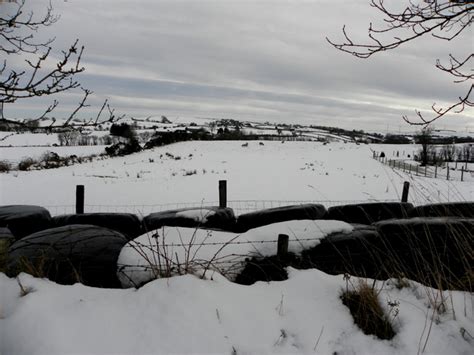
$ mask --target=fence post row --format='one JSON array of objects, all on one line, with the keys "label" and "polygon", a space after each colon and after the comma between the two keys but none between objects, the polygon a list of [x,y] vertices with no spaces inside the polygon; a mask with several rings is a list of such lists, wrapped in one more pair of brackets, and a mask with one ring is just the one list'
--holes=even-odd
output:
[{"label": "fence post row", "polygon": [[76,185],[76,214],[83,214],[84,212],[84,203],[85,193],[85,189],[84,185]]},{"label": "fence post row", "polygon": [[227,206],[227,180],[220,180],[219,183],[219,207],[222,208],[226,208]]},{"label": "fence post row", "polygon": [[405,181],[403,187],[402,197],[401,202],[407,202],[408,200],[408,196],[410,184],[408,181]]},{"label": "fence post row", "polygon": [[288,251],[289,241],[289,236],[284,234],[279,234],[278,236],[277,251],[277,255],[279,258],[283,258],[287,255]]}]

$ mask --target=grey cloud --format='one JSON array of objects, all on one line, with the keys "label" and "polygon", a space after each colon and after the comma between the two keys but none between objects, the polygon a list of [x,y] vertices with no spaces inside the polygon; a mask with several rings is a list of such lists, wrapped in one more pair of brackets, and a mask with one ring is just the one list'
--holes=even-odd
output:
[{"label": "grey cloud", "polygon": [[[346,23],[357,38],[364,38],[368,23],[378,17],[368,5],[368,0],[346,1],[207,1],[114,1],[70,0],[52,2],[55,8],[62,16],[62,20],[40,35],[55,36],[57,48],[66,48],[77,37],[87,47],[83,60],[86,70],[80,80],[98,94],[97,103],[105,97],[115,98],[118,109],[129,114],[157,115],[169,112],[188,116],[223,115],[259,120],[282,121],[301,120],[308,123],[348,126],[355,125],[377,128],[400,124],[402,114],[412,113],[415,108],[428,109],[433,102],[447,102],[463,93],[463,87],[454,85],[434,68],[434,61],[449,54],[466,52],[466,36],[453,43],[438,44],[429,39],[364,61],[339,52],[326,43],[325,37],[341,38],[341,26]],[[449,119],[449,124],[474,127],[472,111]],[[42,0],[28,3],[38,12],[44,4]],[[75,100],[61,96],[64,109]],[[25,104],[21,109],[31,111],[34,105]]]}]

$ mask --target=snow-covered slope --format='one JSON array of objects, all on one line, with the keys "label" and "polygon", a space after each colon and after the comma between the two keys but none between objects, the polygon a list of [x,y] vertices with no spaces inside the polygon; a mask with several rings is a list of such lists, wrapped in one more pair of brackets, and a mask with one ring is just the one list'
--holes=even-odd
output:
[{"label": "snow-covered slope", "polygon": [[[397,334],[390,342],[366,335],[355,325],[348,309],[342,303],[339,297],[346,285],[342,276],[329,276],[317,270],[298,271],[289,269],[289,280],[245,286],[234,284],[218,274],[211,274],[206,281],[192,275],[156,280],[139,289],[114,290],[92,288],[81,285],[63,286],[24,274],[19,275],[19,282],[29,293],[21,298],[18,281],[0,274],[0,288],[2,292],[0,316],[1,321],[0,354],[54,355],[77,354],[248,354],[403,354],[472,354],[474,318],[471,295],[459,292],[445,293],[448,299],[446,312],[434,315],[430,300],[439,293],[415,283],[400,290],[391,282],[385,284],[379,295],[382,306],[388,311],[387,302],[398,303],[398,315],[392,318]],[[382,289],[382,283],[376,283],[377,290]]]},{"label": "snow-covered slope", "polygon": [[[411,176],[380,163],[372,158],[372,149],[390,154],[397,150],[397,146],[385,146],[333,143],[325,145],[313,142],[264,142],[264,146],[250,141],[248,147],[242,147],[242,141],[197,141],[173,144],[125,157],[114,158],[51,170],[24,172],[13,172],[0,174],[0,204],[37,204],[45,206],[74,205],[75,184],[86,185],[86,205],[100,205],[89,211],[112,210],[111,206],[125,205],[124,209],[135,212],[139,205],[144,213],[167,208],[186,207],[191,201],[195,204],[211,204],[218,200],[218,181],[224,179],[228,181],[228,201],[243,200],[245,202],[229,206],[242,211],[275,206],[261,201],[273,200],[277,205],[303,201],[325,202],[330,201],[356,201],[399,200],[404,180],[411,181],[409,201],[419,204],[428,202],[474,200],[474,184],[468,181],[462,182]],[[417,150],[411,146],[403,146],[407,150]]]}]

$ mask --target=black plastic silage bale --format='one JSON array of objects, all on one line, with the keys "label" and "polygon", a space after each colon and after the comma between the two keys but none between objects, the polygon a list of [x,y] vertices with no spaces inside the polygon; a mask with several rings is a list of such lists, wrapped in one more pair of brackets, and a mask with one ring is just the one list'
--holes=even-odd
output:
[{"label": "black plastic silage bale", "polygon": [[413,209],[413,205],[411,203],[401,202],[378,202],[374,203],[366,203],[345,205],[330,207],[326,216],[326,219],[333,220],[338,220],[350,223],[369,224],[383,220],[394,219],[408,218],[411,210]]},{"label": "black plastic silage bale", "polygon": [[0,206],[0,227],[8,227],[15,239],[20,239],[28,235],[51,227],[51,217],[49,211],[43,207],[30,205],[8,205],[4,206]]},{"label": "black plastic silage bale", "polygon": [[128,213],[86,213],[84,214],[78,214],[62,215],[53,217],[52,220],[54,227],[58,227],[77,224],[93,225],[111,229],[120,232],[130,240],[135,238],[144,233],[140,219],[136,215]]},{"label": "black plastic silage bale", "polygon": [[143,218],[143,229],[146,232],[158,229],[164,226],[214,229],[226,231],[233,231],[235,228],[235,216],[233,211],[231,208],[209,207],[199,207],[195,208],[186,208],[152,213]]},{"label": "black plastic silage bale", "polygon": [[[415,218],[404,220],[383,221],[375,224],[381,237],[378,248],[385,250],[386,254],[387,265],[392,265],[391,269],[398,268],[399,272],[403,273],[408,277],[434,287],[448,287],[461,282],[461,279],[472,272],[474,236],[474,219],[446,218],[431,218]],[[392,271],[386,266],[387,271]]]},{"label": "black plastic silage bale", "polygon": [[450,203],[441,203],[418,206],[413,209],[410,214],[413,217],[455,217],[470,218],[474,218],[474,202],[454,202]]},{"label": "black plastic silage bale", "polygon": [[324,218],[327,212],[325,206],[318,204],[304,204],[300,205],[296,205],[277,207],[239,215],[237,218],[236,232],[245,232],[251,229],[271,224],[276,223],[294,220],[316,220]]},{"label": "black plastic silage bale", "polygon": [[312,248],[302,252],[302,263],[305,267],[313,267],[334,275],[348,273],[355,276],[376,278],[379,274],[380,266],[382,262],[379,256],[380,252],[375,247],[380,236],[374,227],[361,225],[357,225],[354,230],[348,233],[335,233],[328,236],[321,240],[321,243]]},{"label": "black plastic silage bale", "polygon": [[28,236],[12,244],[9,249],[8,254],[7,275],[14,277],[20,272],[26,272],[39,277],[46,277],[61,284],[72,284],[80,282],[86,285],[100,287],[120,287],[117,275],[117,260],[123,246],[127,243],[127,239],[119,232],[108,229],[90,225],[71,225],[41,231]]}]

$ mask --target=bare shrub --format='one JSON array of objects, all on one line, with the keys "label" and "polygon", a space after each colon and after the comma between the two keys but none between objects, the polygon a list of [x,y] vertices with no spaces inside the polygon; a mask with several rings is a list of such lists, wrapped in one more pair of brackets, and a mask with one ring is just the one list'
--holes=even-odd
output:
[{"label": "bare shrub", "polygon": [[30,170],[30,169],[33,165],[37,163],[37,161],[32,158],[23,158],[18,165],[18,170],[23,171],[25,171]]},{"label": "bare shrub", "polygon": [[2,173],[9,172],[11,169],[11,163],[5,160],[0,160],[0,173]]}]

